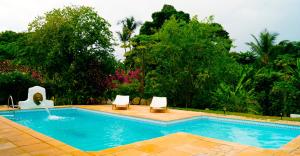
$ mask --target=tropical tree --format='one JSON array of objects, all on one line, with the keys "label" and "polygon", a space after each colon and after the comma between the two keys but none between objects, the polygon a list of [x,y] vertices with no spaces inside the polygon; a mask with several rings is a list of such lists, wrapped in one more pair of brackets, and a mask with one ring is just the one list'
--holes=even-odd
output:
[{"label": "tropical tree", "polygon": [[291,110],[293,114],[294,113],[300,113],[300,58],[297,59],[297,64],[295,65],[297,65],[296,69],[294,69],[292,78],[292,82],[297,91],[295,92],[296,96],[296,99],[293,101],[295,101],[292,106],[293,109]]},{"label": "tropical tree", "polygon": [[255,63],[257,58],[256,54],[252,52],[248,52],[249,51],[245,52],[241,52],[239,53],[235,52],[231,52],[230,54],[232,58],[236,60],[239,64],[246,65],[250,65]]},{"label": "tropical tree", "polygon": [[135,20],[133,16],[129,17],[127,17],[119,22],[119,24],[122,24],[122,29],[121,33],[119,30],[117,33],[119,38],[122,43],[122,46],[120,47],[124,48],[124,49],[126,53],[126,49],[128,46],[131,51],[131,45],[129,44],[130,38],[131,40],[133,33],[134,35],[134,32],[141,23]]},{"label": "tropical tree", "polygon": [[161,10],[162,11],[154,12],[152,15],[152,21],[147,21],[142,25],[140,30],[140,34],[147,35],[152,35],[159,31],[159,30],[167,20],[169,20],[172,16],[176,18],[177,20],[181,20],[187,22],[191,21],[190,20],[190,16],[189,14],[182,11],[178,11],[173,7],[175,6],[165,4]]},{"label": "tropical tree", "polygon": [[295,83],[297,88],[300,90],[300,58],[298,58],[296,64],[296,69],[289,68],[290,71],[292,71],[293,75],[292,79],[294,83]]},{"label": "tropical tree", "polygon": [[199,107],[198,103],[201,103],[203,99],[207,99],[207,94],[213,91],[221,79],[234,78],[236,67],[234,61],[229,56],[227,48],[231,46],[231,41],[227,38],[216,35],[216,33],[222,28],[212,23],[211,20],[201,22],[195,18],[187,23],[181,20],[177,20],[174,16],[164,24],[158,33],[153,35],[152,43],[151,48],[146,51],[147,60],[155,62],[153,63],[146,63],[146,65],[155,65],[146,68],[150,69],[146,74],[146,80],[145,93],[151,95],[151,92],[155,93],[161,96],[167,96],[173,105],[191,107],[189,106]]},{"label": "tropical tree", "polygon": [[126,54],[127,50],[126,50],[128,46],[129,36],[129,30],[125,27],[123,27],[121,33],[120,31],[116,32],[119,38],[119,39],[122,43],[121,47],[124,48]]},{"label": "tropical tree", "polygon": [[249,45],[252,51],[256,53],[260,58],[263,65],[267,65],[269,63],[270,55],[272,55],[272,52],[275,45],[276,37],[279,35],[276,33],[271,33],[266,29],[260,33],[259,38],[253,35],[251,35],[255,41],[247,43],[247,45]]},{"label": "tropical tree", "polygon": [[114,72],[114,67],[116,63],[112,53],[112,34],[109,28],[110,24],[96,13],[92,8],[83,6],[72,6],[61,9],[55,9],[47,13],[43,16],[37,17],[34,21],[29,24],[29,28],[30,36],[28,40],[31,51],[25,51],[19,56],[27,60],[27,63],[33,67],[38,67],[47,78],[47,82],[52,84],[52,86],[56,86],[57,96],[62,96],[74,98],[73,102],[80,102],[90,96],[98,96],[103,95],[107,87],[106,80],[106,76]]},{"label": "tropical tree", "polygon": [[240,77],[237,83],[231,84],[227,84],[223,82],[221,82],[219,87],[217,89],[213,94],[214,102],[218,104],[215,105],[220,109],[225,108],[229,111],[241,112],[245,112],[257,114],[260,114],[261,110],[260,105],[256,102],[255,97],[254,89],[252,86],[253,81],[251,75],[252,75],[253,67],[244,66],[242,70],[240,72]]},{"label": "tropical tree", "polygon": [[23,44],[25,41],[26,35],[28,34],[24,33],[19,33],[11,31],[3,31],[5,32],[0,32],[0,61],[3,60],[9,59],[10,60],[15,59],[19,52],[24,48]]},{"label": "tropical tree", "polygon": [[254,74],[254,81],[253,85],[255,89],[256,99],[261,106],[263,115],[273,115],[278,112],[274,112],[276,113],[270,111],[270,109],[272,106],[273,105],[272,100],[271,93],[272,95],[272,89],[276,82],[282,81],[281,80],[283,74],[282,73],[272,69],[273,68],[265,67],[264,67],[260,69]]}]

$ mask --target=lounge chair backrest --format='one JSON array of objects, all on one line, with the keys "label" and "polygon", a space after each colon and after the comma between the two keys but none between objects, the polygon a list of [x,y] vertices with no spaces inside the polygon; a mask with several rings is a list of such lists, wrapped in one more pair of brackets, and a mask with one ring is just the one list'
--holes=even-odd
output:
[{"label": "lounge chair backrest", "polygon": [[118,105],[122,105],[129,104],[129,96],[119,95],[117,95],[113,103],[114,104]]},{"label": "lounge chair backrest", "polygon": [[152,99],[150,106],[153,107],[167,107],[167,98],[165,97],[155,97],[155,95]]},{"label": "lounge chair backrest", "polygon": [[34,101],[33,98],[34,94],[38,93],[42,94],[43,98],[42,102],[43,101],[47,100],[46,99],[46,93],[45,88],[39,86],[35,86],[28,89],[28,100],[33,101]]}]

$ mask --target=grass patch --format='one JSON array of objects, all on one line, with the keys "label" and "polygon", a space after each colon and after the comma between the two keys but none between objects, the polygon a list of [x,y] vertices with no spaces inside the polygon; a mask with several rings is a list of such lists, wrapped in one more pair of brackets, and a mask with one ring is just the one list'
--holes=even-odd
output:
[{"label": "grass patch", "polygon": [[[232,115],[246,117],[257,119],[268,120],[276,121],[281,120],[281,117],[277,116],[267,116],[251,114],[247,113],[231,112],[226,111],[226,115]],[[187,108],[171,107],[174,109],[190,111],[202,112],[216,114],[222,114],[223,116],[224,112],[222,111],[210,110],[206,110],[191,108]],[[300,118],[293,118],[287,117],[283,117],[282,120],[291,121],[295,121],[300,122]]]}]

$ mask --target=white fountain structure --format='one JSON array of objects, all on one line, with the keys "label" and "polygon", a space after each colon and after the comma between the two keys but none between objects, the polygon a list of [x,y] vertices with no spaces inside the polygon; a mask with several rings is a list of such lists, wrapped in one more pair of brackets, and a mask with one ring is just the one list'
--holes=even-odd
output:
[{"label": "white fountain structure", "polygon": [[[54,107],[54,102],[51,100],[46,100],[46,92],[45,88],[44,88],[40,86],[35,86],[28,89],[28,97],[26,101],[19,101],[19,103],[18,104],[20,109],[27,109],[44,108],[50,108]],[[42,100],[39,105],[35,103],[33,98],[36,93],[40,93],[42,96],[43,97]]]}]

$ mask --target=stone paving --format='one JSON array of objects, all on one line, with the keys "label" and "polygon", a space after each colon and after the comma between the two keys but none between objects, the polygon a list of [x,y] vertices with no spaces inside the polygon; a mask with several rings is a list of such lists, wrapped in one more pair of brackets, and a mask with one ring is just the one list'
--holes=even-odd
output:
[{"label": "stone paving", "polygon": [[[161,137],[126,145],[99,151],[84,152],[63,143],[50,137],[48,137],[35,131],[11,121],[3,117],[0,117],[0,156],[49,156],[85,155],[104,156],[228,156],[283,156],[287,155],[296,156],[300,156],[300,136],[278,150],[269,150],[248,146],[238,144],[194,135],[186,133],[177,133]],[[76,107],[87,109],[138,117],[142,118],[146,118],[164,121],[169,121],[204,115],[208,115],[231,118],[248,119],[248,118],[233,116],[226,116],[196,112],[169,109],[166,113],[150,113],[148,106],[131,106],[129,110],[112,110],[110,105],[101,105],[85,106],[81,105]],[[298,122],[286,122],[289,124],[293,124],[298,125]],[[0,110],[7,110],[7,107],[0,107]]]},{"label": "stone paving", "polygon": [[13,122],[3,117],[0,117],[0,156],[42,156],[47,155],[51,156],[55,155],[59,156],[84,155],[90,155],[86,153],[72,147],[54,139],[46,136],[28,128]]},{"label": "stone paving", "polygon": [[169,109],[165,112],[161,112],[151,113],[149,109],[149,106],[137,105],[131,105],[129,110],[112,110],[112,109],[111,105],[76,105],[76,107],[93,110],[101,111],[118,114],[137,117],[163,121],[169,121],[182,119],[194,117],[199,116],[209,116],[225,118],[234,119],[248,120],[252,120],[262,122],[267,122],[285,124],[300,126],[300,122],[281,120],[273,120],[257,119],[239,116],[231,115],[226,115],[209,113],[190,111],[179,110],[173,109]]},{"label": "stone paving", "polygon": [[[129,116],[133,116],[135,117],[151,119],[156,120],[165,121],[169,121],[182,119],[189,118],[202,115],[204,114],[200,112],[184,111],[180,110],[168,109],[167,111],[157,112],[151,113],[149,107],[150,106],[133,105],[132,104],[128,110],[119,109],[117,110],[113,110],[111,106],[112,105],[78,105],[80,106],[76,106],[76,107],[93,110],[101,111],[118,114]],[[155,110],[158,111],[160,110]]]}]

